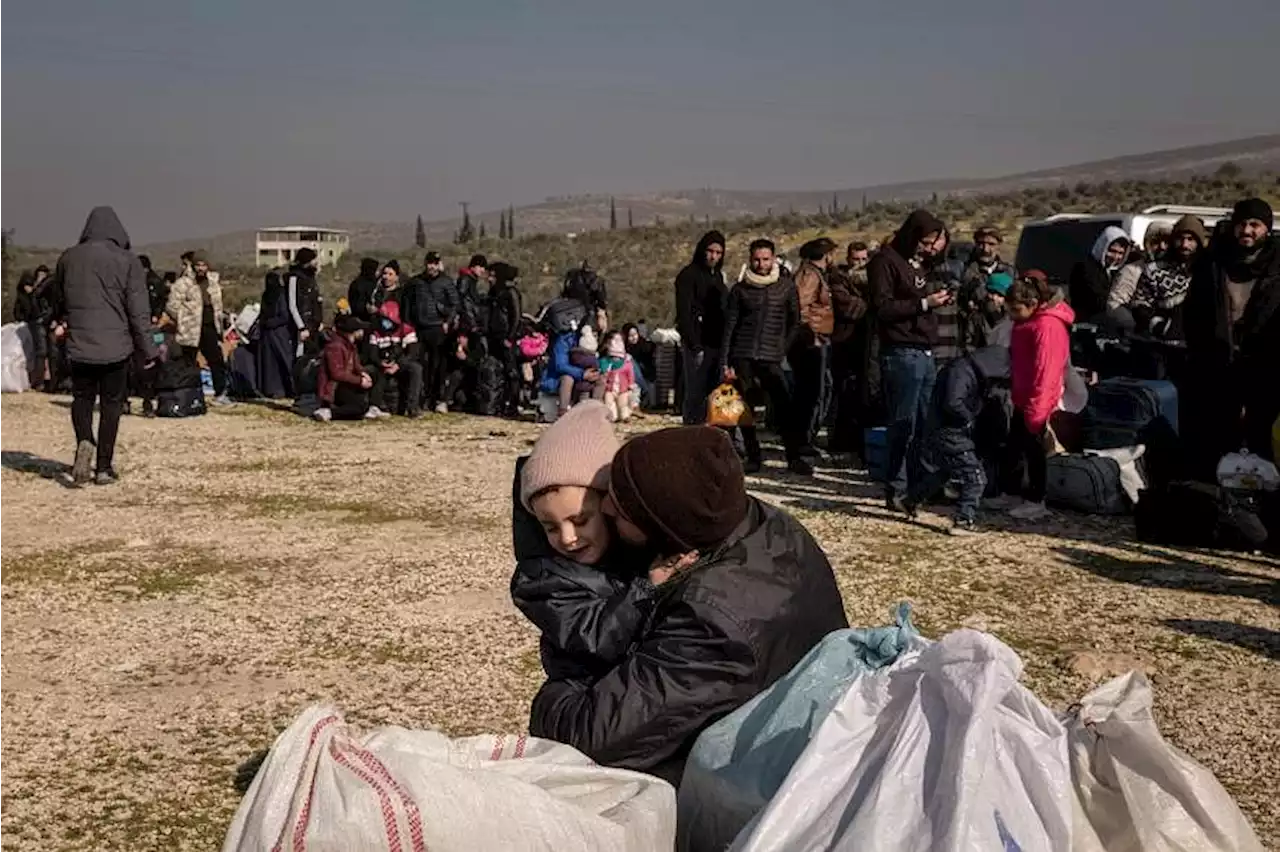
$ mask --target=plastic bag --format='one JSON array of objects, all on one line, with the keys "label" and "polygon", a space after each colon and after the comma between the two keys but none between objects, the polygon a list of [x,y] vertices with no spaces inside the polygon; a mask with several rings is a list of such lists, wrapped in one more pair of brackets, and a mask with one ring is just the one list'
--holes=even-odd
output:
[{"label": "plastic bag", "polygon": [[8,393],[12,392],[19,393],[29,390],[31,386],[31,378],[29,365],[34,358],[34,344],[28,324],[15,322],[3,325],[0,329],[0,392]]},{"label": "plastic bag", "polygon": [[711,394],[708,400],[708,412],[707,425],[730,428],[734,427],[753,426],[754,416],[751,408],[746,403],[742,395],[733,385],[725,383],[718,386]]},{"label": "plastic bag", "polygon": [[769,802],[809,743],[811,737],[852,682],[867,672],[907,660],[929,645],[910,623],[910,606],[904,603],[895,610],[896,626],[835,631],[823,639],[787,675],[739,709],[707,728],[698,738],[688,758],[677,798],[677,848],[686,852],[725,850],[747,823]]},{"label": "plastic bag", "polygon": [[1075,852],[1181,852],[1261,852],[1262,845],[1233,800],[1209,771],[1163,739],[1152,715],[1152,697],[1149,683],[1141,673],[1131,672],[1105,684],[1088,694],[1063,720],[1067,728],[1072,781],[1079,804],[1075,829]]},{"label": "plastic bag", "polygon": [[1224,488],[1236,490],[1257,490],[1274,491],[1280,488],[1280,473],[1272,462],[1251,453],[1246,448],[1239,451],[1226,454],[1219,462],[1216,472],[1218,483]]},{"label": "plastic bag", "polygon": [[731,847],[740,852],[842,850],[973,852],[1059,852],[1071,847],[1072,804],[1065,731],[1054,715],[1017,681],[1022,667],[1018,655],[991,635],[962,629],[925,648],[913,661],[859,676],[823,722],[776,796]]},{"label": "plastic bag", "polygon": [[673,847],[675,828],[675,791],[664,781],[635,772],[599,767],[575,749],[549,740],[507,735],[452,739],[437,731],[384,727],[359,737],[332,707],[318,706],[306,710],[276,741],[240,805],[224,843],[223,852],[254,852],[285,848],[314,852],[401,849],[411,852],[467,850],[623,850],[640,852]]}]

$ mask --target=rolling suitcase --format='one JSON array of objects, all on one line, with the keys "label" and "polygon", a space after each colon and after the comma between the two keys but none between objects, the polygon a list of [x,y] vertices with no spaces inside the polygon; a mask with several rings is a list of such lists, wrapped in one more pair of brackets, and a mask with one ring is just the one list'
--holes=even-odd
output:
[{"label": "rolling suitcase", "polygon": [[1176,433],[1178,429],[1178,409],[1176,388],[1171,382],[1125,378],[1113,378],[1101,382],[1090,389],[1089,400],[1084,412],[1083,442],[1087,449],[1112,449],[1142,444],[1141,434],[1156,418],[1164,418]]}]

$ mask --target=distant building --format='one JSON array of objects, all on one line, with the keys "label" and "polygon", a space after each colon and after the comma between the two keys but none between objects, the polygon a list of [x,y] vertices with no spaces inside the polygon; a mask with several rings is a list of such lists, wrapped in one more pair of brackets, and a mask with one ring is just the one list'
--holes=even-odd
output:
[{"label": "distant building", "polygon": [[269,267],[289,265],[299,249],[310,248],[317,252],[319,265],[336,265],[338,261],[350,248],[350,237],[346,231],[308,226],[284,226],[259,229],[256,234],[256,265]]}]

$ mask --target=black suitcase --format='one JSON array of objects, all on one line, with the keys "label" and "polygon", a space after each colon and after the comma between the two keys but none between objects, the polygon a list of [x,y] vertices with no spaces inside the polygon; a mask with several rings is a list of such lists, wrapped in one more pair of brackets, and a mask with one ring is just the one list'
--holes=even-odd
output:
[{"label": "black suitcase", "polygon": [[198,385],[194,387],[161,390],[157,393],[156,402],[156,413],[158,417],[184,417],[199,416],[206,413],[206,409],[203,388]]}]

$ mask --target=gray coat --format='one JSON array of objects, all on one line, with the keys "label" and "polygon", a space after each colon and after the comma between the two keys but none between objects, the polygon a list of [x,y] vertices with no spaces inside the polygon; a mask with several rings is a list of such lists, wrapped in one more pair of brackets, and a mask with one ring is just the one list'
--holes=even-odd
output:
[{"label": "gray coat", "polygon": [[67,323],[67,355],[70,361],[89,364],[110,364],[128,360],[137,350],[149,359],[156,357],[156,349],[150,333],[150,304],[145,269],[130,249],[129,237],[113,209],[107,206],[93,208],[87,219],[78,244],[63,253],[57,264],[52,288],[55,316]]}]

